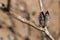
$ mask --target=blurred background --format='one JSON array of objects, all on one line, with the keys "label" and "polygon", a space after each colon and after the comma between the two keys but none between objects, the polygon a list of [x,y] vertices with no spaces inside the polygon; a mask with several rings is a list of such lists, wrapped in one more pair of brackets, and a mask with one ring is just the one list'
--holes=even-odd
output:
[{"label": "blurred background", "polygon": [[[27,39],[29,36],[30,40],[43,40],[43,38],[42,31],[39,31],[32,27],[22,22],[15,18],[10,15],[8,15],[9,13],[14,14],[12,13],[16,13],[24,18],[26,18],[27,20],[33,22],[37,25],[39,25],[39,18],[38,18],[41,11],[39,5],[39,1],[37,0],[0,0],[0,3],[3,3],[5,6],[6,8],[9,1],[10,5],[9,8],[10,6],[9,10],[10,8],[9,12],[3,11],[4,10],[0,9],[0,40],[29,40]],[[49,19],[50,22],[48,26],[48,30],[50,33],[55,39],[56,40],[60,40],[60,0],[42,0],[43,4],[44,12],[45,14],[48,9],[50,16],[50,21]],[[21,6],[25,8],[27,8],[25,9],[29,12],[27,13],[24,11],[20,10],[20,8]],[[29,15],[31,15],[30,19],[29,16]],[[29,26],[29,30],[28,28]],[[49,38],[47,39],[49,40]],[[13,30],[13,31],[12,32],[12,30]],[[29,20],[28,19],[29,18]]]}]

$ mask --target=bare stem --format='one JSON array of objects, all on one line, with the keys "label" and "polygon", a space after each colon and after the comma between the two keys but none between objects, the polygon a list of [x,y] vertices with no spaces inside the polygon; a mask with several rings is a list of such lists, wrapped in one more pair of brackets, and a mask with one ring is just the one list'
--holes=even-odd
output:
[{"label": "bare stem", "polygon": [[39,5],[41,9],[42,12],[43,10],[43,5],[42,0],[39,0]]},{"label": "bare stem", "polygon": [[48,36],[51,40],[55,40],[49,32],[47,28],[48,27],[45,27],[45,31],[43,31],[47,34],[45,35],[49,35]]},{"label": "bare stem", "polygon": [[39,31],[44,31],[44,28],[40,27],[41,28],[38,27],[33,23],[20,16],[15,13],[11,13],[14,15],[12,16],[23,22],[24,23],[25,23],[31,26],[36,29],[41,30]]}]

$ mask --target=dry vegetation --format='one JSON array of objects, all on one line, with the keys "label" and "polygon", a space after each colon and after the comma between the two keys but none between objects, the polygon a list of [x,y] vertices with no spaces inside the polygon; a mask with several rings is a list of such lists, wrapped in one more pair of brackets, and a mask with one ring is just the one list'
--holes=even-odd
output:
[{"label": "dry vegetation", "polygon": [[[9,12],[4,11],[0,9],[0,40],[9,40],[10,39],[10,40],[25,40],[25,39],[28,40],[28,39],[26,39],[28,37],[30,38],[30,40],[43,40],[43,34],[42,34],[42,31],[39,29],[38,25],[41,25],[39,24],[39,18],[38,18],[41,11],[39,6],[38,0],[11,0],[11,3],[10,3],[10,11]],[[44,13],[46,13],[47,9],[49,11],[49,14],[50,14],[50,22],[48,26],[48,30],[52,36],[54,37],[55,40],[60,40],[60,21],[59,20],[60,20],[60,16],[59,13],[60,13],[60,0],[42,0],[43,1]],[[8,15],[10,12],[11,14],[17,13],[18,15],[31,22],[28,23],[33,22],[34,24],[33,24],[34,25],[34,24],[37,24],[33,27],[32,26],[21,21],[21,20],[14,17],[14,15]],[[7,2],[8,0],[0,0],[1,3],[5,4],[5,7],[7,7]],[[24,6],[26,8],[27,12],[25,11],[20,10],[20,8],[19,8],[21,5]],[[50,40],[47,36],[47,40]],[[11,30],[14,30],[14,31],[11,31]],[[34,28],[36,26],[36,28]],[[37,29],[39,29],[38,31]],[[1,26],[3,26],[1,27]],[[38,28],[36,29],[36,28]],[[10,29],[12,29],[10,30]],[[14,38],[13,38],[14,37]]]}]

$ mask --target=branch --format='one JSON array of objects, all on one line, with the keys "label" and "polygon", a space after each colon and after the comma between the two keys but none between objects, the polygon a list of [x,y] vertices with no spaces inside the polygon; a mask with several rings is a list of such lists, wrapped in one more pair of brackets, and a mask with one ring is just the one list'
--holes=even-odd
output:
[{"label": "branch", "polygon": [[[51,40],[55,40],[51,35],[47,29],[47,27],[44,28],[36,26],[35,24],[31,22],[20,16],[15,13],[12,13],[11,15],[24,23],[25,23],[38,30],[44,31],[49,37]],[[1,3],[0,6],[1,7],[5,8],[4,7],[4,5],[3,7]]]},{"label": "branch", "polygon": [[36,26],[35,24],[31,22],[20,16],[15,13],[15,15],[13,12],[13,17],[14,17],[23,22],[24,23],[25,23],[38,30],[42,31],[46,33],[47,36],[48,34],[48,36],[51,40],[55,40],[49,32],[46,26],[45,28],[44,28]]},{"label": "branch", "polygon": [[38,27],[33,23],[20,16],[15,13],[12,13],[12,16],[17,19],[23,22],[24,23],[25,23],[29,25],[38,30],[43,31],[44,31],[44,28],[40,27]]}]

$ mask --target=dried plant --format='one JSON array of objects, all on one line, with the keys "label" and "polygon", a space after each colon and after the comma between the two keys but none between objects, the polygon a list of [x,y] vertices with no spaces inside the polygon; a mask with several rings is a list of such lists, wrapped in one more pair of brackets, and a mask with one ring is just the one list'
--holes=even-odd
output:
[{"label": "dried plant", "polygon": [[[10,16],[17,19],[22,22],[26,24],[29,25],[34,28],[38,30],[39,31],[41,31],[45,33],[45,35],[47,35],[51,40],[55,40],[49,32],[47,28],[49,20],[49,15],[48,10],[45,15],[43,14],[45,13],[41,12],[40,16],[39,19],[40,17],[40,22],[41,26],[35,26],[37,25],[32,22],[22,17],[15,12],[11,11],[13,12],[9,12],[11,15]],[[28,11],[24,9],[26,8],[22,6],[19,6],[19,9],[21,9],[21,11],[26,11],[24,12],[28,13]],[[0,8],[3,7],[4,9],[4,6],[2,6],[2,3]],[[17,32],[16,35],[18,35]],[[43,9],[41,9],[42,10],[43,12]],[[28,27],[29,27],[30,26],[28,26]],[[11,38],[11,37],[10,36],[10,38]]]}]

